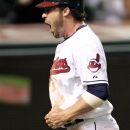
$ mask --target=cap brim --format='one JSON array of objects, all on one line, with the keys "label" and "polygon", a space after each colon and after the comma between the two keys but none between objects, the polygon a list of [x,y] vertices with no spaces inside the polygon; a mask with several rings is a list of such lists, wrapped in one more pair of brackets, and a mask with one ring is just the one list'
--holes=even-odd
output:
[{"label": "cap brim", "polygon": [[37,8],[42,8],[51,7],[59,5],[59,3],[55,2],[42,2],[36,5]]}]

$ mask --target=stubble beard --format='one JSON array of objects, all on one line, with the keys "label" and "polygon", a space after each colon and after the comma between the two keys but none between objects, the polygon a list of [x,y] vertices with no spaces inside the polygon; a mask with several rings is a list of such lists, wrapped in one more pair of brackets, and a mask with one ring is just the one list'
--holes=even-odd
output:
[{"label": "stubble beard", "polygon": [[63,28],[63,22],[62,18],[60,19],[59,20],[55,22],[53,31],[52,32],[52,33],[55,38],[59,38],[63,37],[63,31],[64,33]]}]

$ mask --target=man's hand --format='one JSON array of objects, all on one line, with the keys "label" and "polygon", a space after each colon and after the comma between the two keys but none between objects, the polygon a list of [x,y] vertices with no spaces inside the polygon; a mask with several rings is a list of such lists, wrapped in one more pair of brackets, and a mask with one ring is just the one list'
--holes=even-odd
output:
[{"label": "man's hand", "polygon": [[51,109],[51,110],[45,117],[46,122],[50,128],[51,126],[52,129],[56,129],[60,127],[65,124],[68,120],[69,117],[68,117],[67,113],[64,112],[66,111],[57,107],[55,107]]},{"label": "man's hand", "polygon": [[73,119],[80,115],[81,115],[90,111],[93,110],[93,107],[92,107],[81,97],[76,103],[64,110],[57,107],[52,108],[51,110],[45,117],[46,122],[48,125],[49,126],[54,129],[58,128],[64,125],[65,124],[69,123]]}]

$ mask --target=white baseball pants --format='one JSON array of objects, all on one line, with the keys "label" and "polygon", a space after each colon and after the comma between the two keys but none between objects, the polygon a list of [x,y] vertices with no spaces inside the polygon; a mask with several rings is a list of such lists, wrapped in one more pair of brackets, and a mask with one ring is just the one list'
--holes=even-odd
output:
[{"label": "white baseball pants", "polygon": [[119,130],[119,127],[117,123],[114,118],[110,115],[106,115],[92,119],[87,119],[82,122],[79,123],[71,126],[66,129],[69,130]]}]

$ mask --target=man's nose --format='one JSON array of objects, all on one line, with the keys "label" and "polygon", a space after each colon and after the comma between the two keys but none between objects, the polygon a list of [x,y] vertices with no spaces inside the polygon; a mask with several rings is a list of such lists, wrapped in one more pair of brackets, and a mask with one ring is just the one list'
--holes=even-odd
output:
[{"label": "man's nose", "polygon": [[43,13],[42,16],[43,20],[44,19],[47,17],[47,13]]}]

